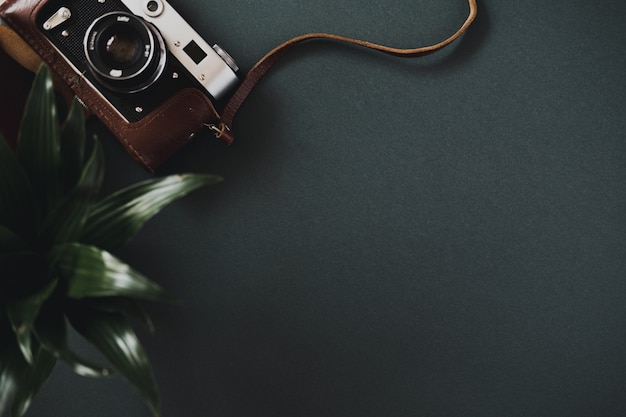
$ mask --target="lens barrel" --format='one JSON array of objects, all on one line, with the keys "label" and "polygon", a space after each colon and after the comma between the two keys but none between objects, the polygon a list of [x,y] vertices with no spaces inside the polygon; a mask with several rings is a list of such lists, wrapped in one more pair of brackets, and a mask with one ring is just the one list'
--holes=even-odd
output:
[{"label": "lens barrel", "polygon": [[112,12],[104,15],[94,21],[87,31],[84,41],[84,48],[88,66],[93,74],[103,85],[112,90],[120,92],[132,93],[144,90],[156,81],[162,73],[165,66],[167,56],[164,42],[162,37],[153,25],[134,15],[123,12]]}]

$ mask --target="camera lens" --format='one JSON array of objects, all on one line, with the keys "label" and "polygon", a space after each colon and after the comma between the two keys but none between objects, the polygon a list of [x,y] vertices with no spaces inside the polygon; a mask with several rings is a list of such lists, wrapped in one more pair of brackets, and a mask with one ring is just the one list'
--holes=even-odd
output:
[{"label": "camera lens", "polygon": [[102,16],[94,21],[86,33],[84,47],[88,65],[93,75],[107,88],[121,92],[133,93],[146,89],[156,81],[162,73],[165,66],[166,55],[164,42],[160,34],[151,24],[136,16],[122,12],[114,12]]},{"label": "camera lens", "polygon": [[125,27],[118,28],[113,28],[110,34],[102,37],[106,43],[103,49],[106,51],[106,58],[112,65],[116,65],[122,67],[126,67],[130,66],[140,58],[141,46],[142,46],[139,38]]}]

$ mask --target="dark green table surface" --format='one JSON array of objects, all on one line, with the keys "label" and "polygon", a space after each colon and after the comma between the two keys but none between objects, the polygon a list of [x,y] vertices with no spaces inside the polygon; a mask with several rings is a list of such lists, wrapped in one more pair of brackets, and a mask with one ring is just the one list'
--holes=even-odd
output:
[{"label": "dark green table surface", "polygon": [[[141,332],[161,387],[164,416],[354,417],[471,416],[621,417],[626,415],[626,88],[626,2],[615,0],[481,0],[478,20],[464,38],[443,53],[409,61],[327,42],[309,44],[283,61],[249,98],[236,122],[237,142],[229,148],[203,134],[168,163],[159,174],[188,171],[218,173],[226,179],[223,184],[196,192],[156,217],[119,256],[185,300],[182,306],[150,306],[158,329],[154,337]],[[226,48],[246,70],[267,51],[287,38],[309,31],[335,32],[404,47],[419,46],[445,38],[463,21],[468,7],[464,0],[308,1],[178,0],[172,3],[206,38]],[[32,417],[149,417],[139,397],[119,378],[102,381],[82,379],[60,365],[31,408]],[[90,127],[104,138],[108,165],[107,190],[149,177],[96,121]]]}]

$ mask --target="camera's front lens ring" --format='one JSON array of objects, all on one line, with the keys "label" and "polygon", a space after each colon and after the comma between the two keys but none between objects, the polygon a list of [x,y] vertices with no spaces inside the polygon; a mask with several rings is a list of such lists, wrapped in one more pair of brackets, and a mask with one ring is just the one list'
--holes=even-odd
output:
[{"label": "camera's front lens ring", "polygon": [[132,14],[121,12],[112,12],[104,15],[94,21],[86,32],[84,43],[84,49],[89,67],[96,78],[107,87],[116,91],[132,93],[146,89],[158,79],[162,73],[165,66],[166,56],[165,43],[156,29],[150,24]]}]

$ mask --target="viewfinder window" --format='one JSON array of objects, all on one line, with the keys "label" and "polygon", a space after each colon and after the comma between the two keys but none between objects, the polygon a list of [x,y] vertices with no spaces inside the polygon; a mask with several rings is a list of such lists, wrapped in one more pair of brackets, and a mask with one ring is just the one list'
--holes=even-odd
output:
[{"label": "viewfinder window", "polygon": [[191,40],[183,49],[188,56],[197,64],[198,64],[208,55],[197,45],[196,41]]}]

